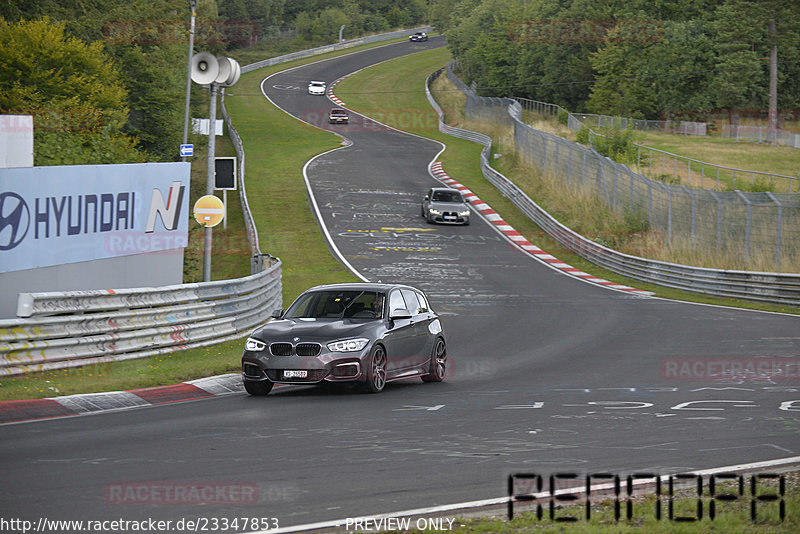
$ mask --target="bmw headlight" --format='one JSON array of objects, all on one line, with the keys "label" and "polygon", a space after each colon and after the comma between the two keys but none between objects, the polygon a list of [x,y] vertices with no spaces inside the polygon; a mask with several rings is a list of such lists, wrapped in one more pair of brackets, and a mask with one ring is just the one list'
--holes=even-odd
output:
[{"label": "bmw headlight", "polygon": [[429,208],[429,212],[430,214],[439,215],[441,214],[441,211],[433,208]]},{"label": "bmw headlight", "polygon": [[266,348],[266,344],[263,342],[253,338],[247,338],[245,345],[245,350],[253,352],[258,352],[262,351]]},{"label": "bmw headlight", "polygon": [[463,217],[465,216],[467,216],[471,213],[470,212],[469,210],[463,210],[465,211],[460,211],[459,210],[458,215]]},{"label": "bmw headlight", "polygon": [[327,348],[332,352],[354,352],[362,350],[369,342],[369,340],[365,338],[358,338],[356,339],[351,339],[333,342],[327,344]]}]

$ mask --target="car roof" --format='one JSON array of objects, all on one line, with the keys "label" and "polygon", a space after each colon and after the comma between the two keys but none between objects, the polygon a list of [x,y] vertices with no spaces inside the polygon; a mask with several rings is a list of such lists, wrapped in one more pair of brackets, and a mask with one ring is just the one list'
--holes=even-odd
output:
[{"label": "car roof", "polygon": [[333,108],[332,107],[331,112],[347,112],[342,108]]},{"label": "car roof", "polygon": [[325,84],[325,82],[323,81],[310,81],[309,84]]},{"label": "car roof", "polygon": [[457,189],[446,187],[434,187],[433,186],[432,191],[437,192],[454,192],[461,193],[461,191]]},{"label": "car roof", "polygon": [[414,287],[402,284],[371,283],[369,282],[358,282],[354,283],[345,283],[321,285],[312,287],[305,291],[320,291],[324,290],[339,291],[368,291],[387,292],[392,289],[410,289],[422,292],[422,291]]}]

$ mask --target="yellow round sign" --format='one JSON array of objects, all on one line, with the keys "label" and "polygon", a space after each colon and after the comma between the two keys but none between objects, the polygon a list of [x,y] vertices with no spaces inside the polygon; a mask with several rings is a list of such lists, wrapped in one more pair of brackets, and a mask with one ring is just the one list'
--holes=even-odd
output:
[{"label": "yellow round sign", "polygon": [[197,200],[194,206],[194,216],[197,222],[204,226],[209,228],[217,225],[222,221],[224,214],[224,206],[222,201],[217,197],[213,195],[205,195]]}]

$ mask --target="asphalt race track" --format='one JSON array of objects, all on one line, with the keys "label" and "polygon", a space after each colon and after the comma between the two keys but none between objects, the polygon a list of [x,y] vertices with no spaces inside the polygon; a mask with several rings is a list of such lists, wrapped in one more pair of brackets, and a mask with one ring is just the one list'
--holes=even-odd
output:
[{"label": "asphalt race track", "polygon": [[[476,214],[468,227],[426,225],[419,212],[424,190],[439,183],[426,170],[442,148],[439,143],[394,131],[352,113],[350,125],[328,125],[325,116],[333,105],[325,97],[306,94],[308,80],[332,81],[370,64],[443,44],[441,37],[425,43],[390,45],[276,74],[261,83],[266,96],[287,112],[348,138],[353,144],[317,157],[305,168],[317,207],[336,247],[357,272],[371,281],[406,282],[425,290],[444,319],[452,368],[448,380],[439,384],[415,380],[391,383],[380,396],[318,388],[278,387],[265,399],[240,394],[166,406],[0,427],[3,489],[0,494],[1,515],[30,519],[87,519],[277,518],[281,527],[505,496],[507,474],[521,471],[548,474],[555,472],[671,473],[784,458],[800,455],[800,379],[705,378],[697,361],[780,362],[800,357],[800,318],[639,297],[585,283],[548,268],[514,246]],[[223,490],[203,505],[159,501],[152,495],[135,503],[118,499],[138,483],[167,486],[189,483],[245,489],[243,499]]]}]

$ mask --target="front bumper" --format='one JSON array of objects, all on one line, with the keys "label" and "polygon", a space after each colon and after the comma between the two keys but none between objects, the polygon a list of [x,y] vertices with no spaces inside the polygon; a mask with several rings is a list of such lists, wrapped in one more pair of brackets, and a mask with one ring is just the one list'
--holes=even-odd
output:
[{"label": "front bumper", "polygon": [[428,217],[430,221],[442,224],[449,224],[464,225],[469,224],[470,219],[469,215],[464,216],[458,215],[446,215],[442,214],[438,215],[430,214]]},{"label": "front bumper", "polygon": [[291,384],[314,384],[322,382],[341,382],[364,381],[365,362],[370,346],[357,352],[337,353],[325,351],[318,356],[312,357],[292,355],[288,356],[276,356],[271,354],[268,347],[264,352],[244,351],[242,358],[242,377],[244,381],[258,382],[268,380],[274,383]]}]

